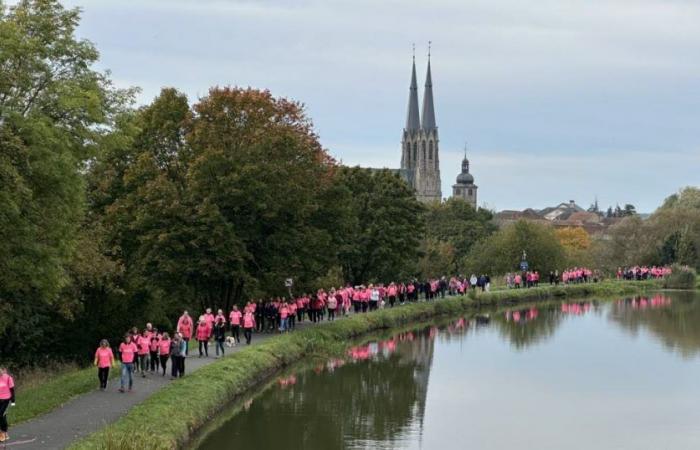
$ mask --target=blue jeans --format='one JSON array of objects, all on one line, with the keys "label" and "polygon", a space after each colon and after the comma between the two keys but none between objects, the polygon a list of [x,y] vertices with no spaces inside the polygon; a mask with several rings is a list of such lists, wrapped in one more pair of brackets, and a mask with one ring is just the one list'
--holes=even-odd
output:
[{"label": "blue jeans", "polygon": [[288,318],[285,318],[280,320],[280,326],[279,331],[283,332],[287,330],[287,324]]},{"label": "blue jeans", "polygon": [[124,389],[128,378],[128,388],[131,389],[133,385],[133,375],[134,367],[133,363],[126,363],[122,362],[121,367],[121,388]]}]

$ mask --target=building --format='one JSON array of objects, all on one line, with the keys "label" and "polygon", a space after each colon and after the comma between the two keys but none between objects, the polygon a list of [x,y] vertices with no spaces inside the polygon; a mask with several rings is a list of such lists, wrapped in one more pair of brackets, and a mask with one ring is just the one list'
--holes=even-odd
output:
[{"label": "building", "polygon": [[416,76],[415,55],[413,59],[406,123],[403,131],[401,145],[402,151],[400,175],[415,190],[417,199],[424,202],[442,201],[441,183],[439,161],[439,140],[434,108],[430,59],[429,53],[421,114],[418,110],[418,93]]},{"label": "building", "polygon": [[464,158],[462,161],[462,168],[461,172],[456,179],[456,183],[452,187],[453,191],[452,196],[455,198],[460,198],[467,202],[475,209],[477,208],[477,191],[478,187],[474,183],[474,177],[469,171],[469,161],[466,154],[466,145]]}]

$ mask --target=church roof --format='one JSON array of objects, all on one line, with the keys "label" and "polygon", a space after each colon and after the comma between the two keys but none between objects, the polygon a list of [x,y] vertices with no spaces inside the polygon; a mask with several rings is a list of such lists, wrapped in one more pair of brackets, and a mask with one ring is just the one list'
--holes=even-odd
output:
[{"label": "church roof", "polygon": [[422,129],[428,131],[436,129],[436,124],[434,106],[433,100],[432,83],[431,70],[430,57],[429,55],[428,62],[423,101],[423,107],[421,116],[422,118]]},{"label": "church roof", "polygon": [[405,129],[408,131],[417,131],[420,127],[420,123],[418,107],[418,97],[416,75],[415,59],[414,57],[412,68],[411,81],[409,93],[409,98],[406,123]]}]

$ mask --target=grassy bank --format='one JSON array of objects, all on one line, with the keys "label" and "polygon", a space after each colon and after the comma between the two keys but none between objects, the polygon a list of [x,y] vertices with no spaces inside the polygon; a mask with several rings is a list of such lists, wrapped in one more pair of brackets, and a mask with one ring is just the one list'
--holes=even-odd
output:
[{"label": "grassy bank", "polygon": [[[306,356],[336,351],[353,338],[375,331],[397,327],[439,316],[457,315],[482,305],[505,305],[528,301],[571,297],[629,295],[657,287],[654,283],[636,282],[608,282],[599,284],[577,285],[566,287],[544,287],[526,290],[499,291],[481,294],[477,298],[459,297],[420,303],[358,315],[273,338],[258,345],[247,348],[229,357],[202,368],[192,374],[161,389],[116,422],[72,445],[71,449],[170,449],[183,447],[192,435],[231,400],[244,394],[276,372]],[[160,437],[155,443],[152,436]]]}]

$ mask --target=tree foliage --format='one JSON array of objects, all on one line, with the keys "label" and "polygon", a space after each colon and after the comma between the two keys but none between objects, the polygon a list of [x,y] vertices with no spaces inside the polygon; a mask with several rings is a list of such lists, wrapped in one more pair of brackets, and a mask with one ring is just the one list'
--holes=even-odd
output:
[{"label": "tree foliage", "polygon": [[464,262],[465,273],[487,273],[493,275],[517,271],[524,251],[526,252],[530,270],[537,270],[543,273],[563,268],[566,261],[566,257],[564,249],[551,226],[524,220],[520,220],[503,228],[489,237],[476,244],[472,249]]},{"label": "tree foliage", "polygon": [[80,303],[65,295],[72,283],[69,268],[74,259],[84,215],[84,185],[82,170],[88,158],[94,151],[94,143],[110,125],[114,116],[129,103],[131,93],[114,90],[105,75],[92,69],[99,54],[90,42],[77,39],[74,34],[78,21],[78,11],[64,9],[58,2],[50,0],[23,0],[10,8],[0,7],[0,212],[0,354],[32,355],[26,350],[34,348],[55,328],[56,318],[71,319]]}]

